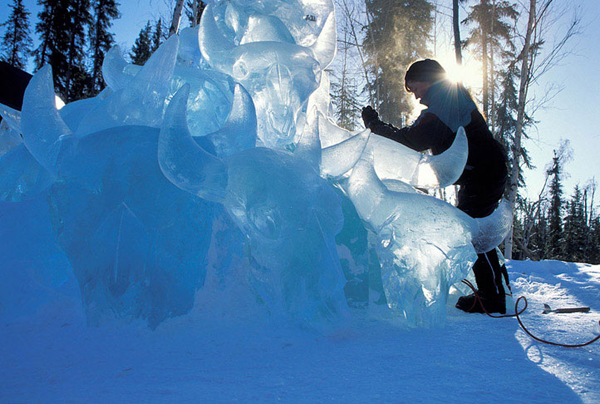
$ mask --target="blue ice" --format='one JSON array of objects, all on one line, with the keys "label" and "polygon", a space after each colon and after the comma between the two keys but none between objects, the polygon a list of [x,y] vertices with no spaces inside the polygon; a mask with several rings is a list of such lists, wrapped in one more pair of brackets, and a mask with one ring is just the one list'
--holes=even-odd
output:
[{"label": "blue ice", "polygon": [[[40,218],[35,244],[48,254],[29,258],[39,263],[52,253],[54,264],[42,267],[49,279],[62,279],[68,271],[77,280],[88,322],[99,325],[106,319],[145,320],[152,329],[171,317],[189,314],[199,294],[235,281],[235,290],[245,289],[274,316],[313,326],[340,322],[359,308],[379,305],[410,326],[437,326],[444,323],[449,287],[467,275],[477,253],[496,247],[511,224],[510,209],[503,203],[490,217],[474,220],[449,204],[415,190],[441,188],[452,184],[462,172],[467,156],[465,132],[460,130],[451,148],[437,157],[421,154],[366,131],[351,133],[337,126],[331,118],[327,68],[335,56],[336,36],[333,0],[270,0],[266,1],[226,0],[208,4],[199,27],[185,29],[165,42],[143,67],[125,62],[118,47],[108,52],[102,69],[107,88],[97,96],[56,108],[50,65],[43,68],[31,79],[21,112],[2,107],[3,122],[0,131],[0,218],[17,211]],[[24,239],[33,229],[2,220],[0,234],[19,232]],[[29,247],[0,243],[0,254],[31,255]],[[18,278],[16,270],[5,266],[0,274],[5,280]],[[218,281],[206,283],[209,274]]]}]

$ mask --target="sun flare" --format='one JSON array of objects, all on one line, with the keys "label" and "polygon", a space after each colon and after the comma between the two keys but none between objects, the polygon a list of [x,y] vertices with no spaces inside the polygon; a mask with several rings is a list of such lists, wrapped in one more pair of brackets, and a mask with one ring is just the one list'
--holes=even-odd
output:
[{"label": "sun flare", "polygon": [[[457,64],[455,58],[454,53],[443,54],[433,58],[439,62],[446,71],[446,77],[450,80],[457,83],[462,83],[469,91],[473,95],[479,92],[482,86],[482,71],[480,62],[472,58],[464,59],[462,65]],[[411,102],[413,109],[408,120],[411,122],[418,117],[421,111],[426,107],[413,97],[411,97]]]},{"label": "sun flare", "polygon": [[479,66],[475,62],[471,62],[463,65],[459,65],[455,63],[449,64],[445,67],[447,74],[448,79],[454,82],[462,82],[467,88],[472,88],[480,86],[481,78],[481,70]]},{"label": "sun flare", "polygon": [[454,82],[460,82],[472,91],[475,91],[481,87],[482,71],[480,62],[471,58],[465,58],[461,65],[457,64],[453,53],[448,54],[438,58],[438,60],[447,72],[447,78]]}]

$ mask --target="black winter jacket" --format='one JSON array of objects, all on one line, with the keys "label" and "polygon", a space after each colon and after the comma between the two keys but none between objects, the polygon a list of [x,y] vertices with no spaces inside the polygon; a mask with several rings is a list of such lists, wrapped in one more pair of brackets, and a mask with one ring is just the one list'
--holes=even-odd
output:
[{"label": "black winter jacket", "polygon": [[[507,155],[502,145],[494,139],[482,115],[478,110],[474,109],[471,113],[470,123],[464,127],[468,142],[468,158],[464,171],[456,183],[460,187],[457,207],[473,217],[483,217],[489,215],[497,206],[503,194],[507,178]],[[421,152],[429,149],[435,155],[442,153],[450,147],[456,135],[449,127],[433,113],[423,113],[413,125],[400,129],[376,119],[369,126],[372,132],[403,144],[410,148]]]}]

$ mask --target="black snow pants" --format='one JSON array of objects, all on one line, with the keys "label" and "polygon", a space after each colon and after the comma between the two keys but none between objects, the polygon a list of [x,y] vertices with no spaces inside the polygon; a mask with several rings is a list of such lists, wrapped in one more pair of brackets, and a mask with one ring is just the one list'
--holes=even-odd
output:
[{"label": "black snow pants", "polygon": [[[497,207],[503,195],[508,175],[506,165],[503,163],[477,176],[477,174],[467,177],[467,181],[460,185],[460,189],[457,196],[458,201],[457,207],[474,218],[481,218],[490,215]],[[473,266],[473,270],[480,295],[487,297],[505,297],[505,292],[502,282],[503,275],[508,286],[509,284],[507,272],[505,265],[501,265],[495,248],[490,251],[478,254],[478,258]]]}]

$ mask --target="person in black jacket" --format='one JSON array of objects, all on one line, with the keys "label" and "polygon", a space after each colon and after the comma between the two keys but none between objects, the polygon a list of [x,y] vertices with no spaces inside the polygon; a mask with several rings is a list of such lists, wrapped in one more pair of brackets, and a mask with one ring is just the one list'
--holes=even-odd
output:
[{"label": "person in black jacket", "polygon": [[[507,180],[507,155],[502,145],[494,139],[483,117],[477,108],[467,90],[460,84],[447,80],[445,70],[436,60],[426,59],[412,63],[405,75],[405,88],[427,107],[412,125],[404,128],[397,128],[380,120],[377,112],[370,105],[362,109],[362,116],[365,126],[375,134],[389,138],[417,151],[430,150],[434,155],[439,154],[449,148],[455,137],[459,127],[464,127],[468,142],[468,156],[466,165],[462,174],[456,183],[459,187],[457,198],[457,207],[474,218],[486,217],[494,211],[502,198]],[[477,300],[475,294],[459,298],[456,307],[467,312],[505,313],[505,292],[502,282],[503,274],[508,284],[505,266],[500,264],[496,249],[480,254],[473,267],[481,304]]]}]

